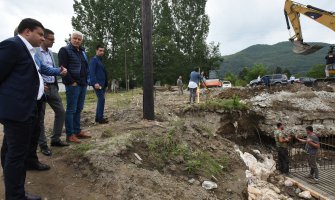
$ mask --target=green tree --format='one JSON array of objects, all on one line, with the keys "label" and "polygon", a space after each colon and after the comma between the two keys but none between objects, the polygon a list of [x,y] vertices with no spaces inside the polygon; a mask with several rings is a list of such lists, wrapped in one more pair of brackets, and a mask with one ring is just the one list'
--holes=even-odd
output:
[{"label": "green tree", "polygon": [[254,79],[255,79],[259,76],[263,76],[267,74],[267,70],[265,66],[260,64],[257,64],[255,65],[249,69],[249,70],[244,80],[248,82],[249,82]]},{"label": "green tree", "polygon": [[[216,68],[222,60],[219,49],[219,44],[212,43],[207,46],[206,39],[208,34],[209,24],[209,20],[205,10],[207,0],[186,0],[182,1],[174,0],[153,0],[153,26],[154,62],[154,78],[164,83],[174,84],[179,75],[187,77],[192,69],[196,67],[207,68]],[[122,79],[121,84],[125,85],[126,75],[130,78],[135,77],[139,84],[143,82],[141,28],[141,0],[74,0],[73,6],[75,14],[72,18],[72,24],[75,30],[83,32],[84,36],[84,46],[87,50],[90,57],[94,55],[96,44],[101,43],[106,46],[104,63],[109,75],[109,79],[115,78]]]},{"label": "green tree", "polygon": [[325,77],[325,65],[321,64],[320,65],[316,65],[311,68],[306,74],[307,76],[315,78],[321,78]]}]

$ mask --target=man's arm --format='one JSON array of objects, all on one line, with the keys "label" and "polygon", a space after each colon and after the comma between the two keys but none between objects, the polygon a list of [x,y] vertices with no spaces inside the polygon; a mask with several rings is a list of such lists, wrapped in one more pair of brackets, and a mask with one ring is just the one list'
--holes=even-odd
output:
[{"label": "man's arm", "polygon": [[57,76],[66,75],[67,70],[65,69],[62,70],[62,68],[58,68],[50,67],[44,63],[40,57],[36,54],[35,56],[35,60],[36,64],[40,67],[40,73],[48,76]]},{"label": "man's arm", "polygon": [[15,65],[16,60],[15,58],[17,54],[16,55],[15,48],[15,43],[10,41],[4,41],[0,43],[0,83],[4,81],[9,75],[13,69]]}]

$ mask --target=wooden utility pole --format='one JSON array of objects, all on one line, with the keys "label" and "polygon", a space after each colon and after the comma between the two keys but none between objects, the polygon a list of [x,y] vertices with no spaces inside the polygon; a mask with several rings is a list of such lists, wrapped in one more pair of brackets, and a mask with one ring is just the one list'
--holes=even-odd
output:
[{"label": "wooden utility pole", "polygon": [[155,117],[154,112],[154,101],[153,78],[153,58],[152,35],[152,17],[151,4],[151,0],[142,0],[142,33],[143,65],[144,71],[143,94],[143,115],[144,119],[150,120],[154,120]]}]

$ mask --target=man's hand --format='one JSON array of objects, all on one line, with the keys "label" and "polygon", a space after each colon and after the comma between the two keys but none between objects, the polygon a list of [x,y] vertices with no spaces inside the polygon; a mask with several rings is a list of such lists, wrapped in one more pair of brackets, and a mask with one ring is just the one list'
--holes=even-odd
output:
[{"label": "man's hand", "polygon": [[70,85],[72,86],[77,86],[79,85],[75,82]]},{"label": "man's hand", "polygon": [[48,90],[48,86],[46,85],[44,85],[44,92],[47,92]]},{"label": "man's hand", "polygon": [[62,66],[61,67],[60,72],[61,76],[66,76],[67,74],[67,69]]},{"label": "man's hand", "polygon": [[94,86],[95,89],[101,89],[102,87],[98,84],[100,83],[96,83]]}]

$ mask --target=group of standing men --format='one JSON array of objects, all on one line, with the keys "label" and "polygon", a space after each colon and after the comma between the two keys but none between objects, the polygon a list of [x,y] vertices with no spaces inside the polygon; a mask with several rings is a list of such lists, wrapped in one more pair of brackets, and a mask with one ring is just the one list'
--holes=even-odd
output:
[{"label": "group of standing men", "polygon": [[[26,170],[36,170],[40,171],[49,170],[50,166],[39,162],[36,151],[39,144],[42,154],[49,156],[52,154],[47,144],[44,125],[44,119],[46,103],[50,105],[55,113],[53,132],[51,138],[51,146],[62,147],[70,145],[60,139],[65,121],[66,138],[67,142],[80,143],[80,139],[92,138],[80,128],[80,117],[84,104],[88,82],[93,86],[98,99],[95,122],[100,123],[108,123],[103,114],[105,99],[105,90],[107,86],[107,75],[101,60],[104,53],[104,46],[98,45],[96,49],[96,54],[89,63],[85,51],[82,46],[83,34],[77,31],[72,32],[69,45],[61,48],[58,54],[59,63],[61,67],[57,67],[50,49],[55,41],[54,34],[51,30],[45,28],[38,20],[27,18],[22,20],[18,26],[16,36],[0,42],[0,123],[3,124],[4,134],[3,144],[1,150],[1,162],[3,169],[5,188],[5,200],[38,200],[42,197],[26,193],[24,187],[26,174]],[[57,76],[61,76],[66,90],[66,112],[58,92]]]}]

